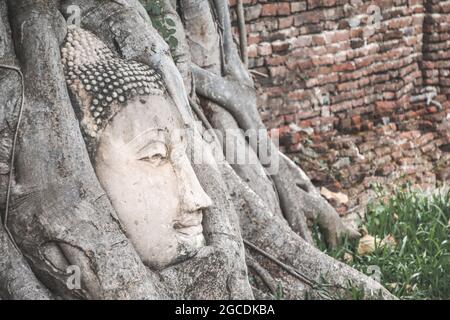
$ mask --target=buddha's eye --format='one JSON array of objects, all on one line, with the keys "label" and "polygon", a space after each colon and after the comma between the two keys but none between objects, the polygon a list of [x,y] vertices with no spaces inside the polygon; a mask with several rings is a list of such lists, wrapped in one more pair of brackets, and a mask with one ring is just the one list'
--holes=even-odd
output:
[{"label": "buddha's eye", "polygon": [[165,144],[161,142],[154,142],[141,151],[138,156],[138,160],[147,162],[155,166],[158,166],[164,163],[168,160],[168,152],[167,148]]},{"label": "buddha's eye", "polygon": [[166,158],[166,156],[162,154],[155,154],[151,156],[147,156],[143,157],[138,160],[151,162],[153,163],[165,160]]}]

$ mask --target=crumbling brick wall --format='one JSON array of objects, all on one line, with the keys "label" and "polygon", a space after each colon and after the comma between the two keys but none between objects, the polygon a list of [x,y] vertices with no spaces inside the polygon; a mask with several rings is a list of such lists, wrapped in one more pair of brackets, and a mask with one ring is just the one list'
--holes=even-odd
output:
[{"label": "crumbling brick wall", "polygon": [[[321,0],[287,1],[243,0],[247,27],[249,66],[253,71],[259,93],[259,107],[267,127],[279,130],[281,149],[297,161],[318,186],[348,194],[351,202],[335,205],[343,212],[372,196],[371,185],[377,183],[385,185],[407,181],[426,187],[450,179],[450,149],[448,96],[450,92],[450,1],[424,0],[389,0],[367,1]],[[230,6],[235,7],[235,0],[230,0]]]}]

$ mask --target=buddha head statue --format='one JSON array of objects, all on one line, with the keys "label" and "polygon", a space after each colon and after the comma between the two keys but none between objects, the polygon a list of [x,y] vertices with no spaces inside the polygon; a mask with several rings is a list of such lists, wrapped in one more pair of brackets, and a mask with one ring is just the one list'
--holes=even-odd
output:
[{"label": "buddha head statue", "polygon": [[134,61],[125,61],[115,54],[93,34],[80,28],[71,26],[61,51],[66,80],[91,160],[100,183],[106,192],[127,235],[145,264],[151,267],[159,269],[194,256],[205,243],[202,227],[203,210],[211,205],[211,200],[201,187],[186,154],[186,140],[183,123],[176,107],[166,95],[160,75],[148,66]]}]

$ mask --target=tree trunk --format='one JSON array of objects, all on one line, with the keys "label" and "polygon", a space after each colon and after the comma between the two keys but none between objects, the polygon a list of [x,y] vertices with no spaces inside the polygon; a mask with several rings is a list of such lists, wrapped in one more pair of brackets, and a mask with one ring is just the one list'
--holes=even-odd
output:
[{"label": "tree trunk", "polygon": [[[36,1],[28,0],[0,0],[0,103],[0,205],[4,227],[0,229],[0,299],[152,299],[167,298],[190,299],[250,299],[257,295],[273,295],[277,284],[281,284],[287,299],[344,297],[349,284],[363,288],[366,298],[394,298],[386,289],[368,277],[315,249],[308,223],[317,220],[328,246],[336,246],[341,236],[356,237],[357,233],[345,227],[336,212],[321,196],[301,169],[279,152],[267,135],[255,135],[265,128],[257,111],[254,84],[233,41],[227,1],[186,0],[161,2],[160,16],[172,20],[177,45],[170,47],[154,27],[144,7],[136,0],[105,1],[95,0]],[[80,27],[93,33],[122,59],[138,61],[153,68],[161,75],[166,91],[165,95],[177,108],[187,129],[188,149],[194,171],[201,185],[214,203],[204,214],[203,227],[207,245],[191,258],[158,271],[145,265],[128,238],[117,213],[95,174],[74,109],[76,102],[67,89],[60,52],[74,8],[80,13]],[[80,269],[81,286],[74,288],[70,283],[74,266]],[[242,152],[248,155],[248,163],[235,163],[231,157]],[[263,279],[251,287],[250,277]],[[194,156],[203,153],[203,162],[197,163]],[[251,130],[247,136],[236,129]],[[278,170],[271,170],[276,163]]]}]

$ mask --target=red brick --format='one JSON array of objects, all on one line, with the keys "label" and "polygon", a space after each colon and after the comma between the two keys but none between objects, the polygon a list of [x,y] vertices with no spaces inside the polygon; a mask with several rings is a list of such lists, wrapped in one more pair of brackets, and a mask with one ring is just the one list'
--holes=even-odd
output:
[{"label": "red brick", "polygon": [[326,65],[330,65],[334,63],[334,59],[333,55],[326,55],[324,56],[316,56],[312,58],[312,61],[314,65],[319,66]]},{"label": "red brick", "polygon": [[378,115],[382,116],[387,115],[394,112],[396,105],[396,103],[392,101],[377,101],[376,104],[376,110]]},{"label": "red brick", "polygon": [[341,31],[328,32],[325,37],[327,43],[336,43],[346,41],[350,40],[349,39],[349,32],[346,30],[339,30]]},{"label": "red brick", "polygon": [[353,116],[352,119],[352,123],[355,125],[360,125],[361,123],[361,117],[359,116]]},{"label": "red brick", "polygon": [[282,16],[283,15],[289,15],[291,11],[290,4],[289,2],[284,2],[282,3],[278,3],[278,9],[277,11],[278,15]]},{"label": "red brick", "polygon": [[353,62],[349,62],[345,63],[336,65],[333,65],[332,70],[334,72],[352,71],[355,70],[355,66]]},{"label": "red brick", "polygon": [[307,9],[305,0],[301,2],[292,2],[291,5],[291,11],[292,13],[296,13],[301,11],[305,11]]},{"label": "red brick", "polygon": [[287,56],[271,56],[267,58],[266,61],[268,65],[273,66],[280,65],[286,62],[287,58]]},{"label": "red brick", "polygon": [[258,45],[258,54],[262,56],[271,55],[272,53],[272,47],[271,43],[267,42],[263,42]]},{"label": "red brick", "polygon": [[250,44],[252,45],[248,46],[247,54],[249,58],[254,58],[258,56],[258,48],[256,44]]},{"label": "red brick", "polygon": [[287,16],[289,17],[279,18],[278,21],[278,25],[279,29],[284,29],[292,26],[293,22],[293,16]]},{"label": "red brick", "polygon": [[263,4],[261,14],[261,16],[276,16],[277,14],[278,8],[278,4],[276,3],[270,3],[268,4]]},{"label": "red brick", "polygon": [[277,66],[275,67],[269,67],[269,72],[271,77],[278,77],[285,76],[287,72],[287,68],[284,66]]},{"label": "red brick", "polygon": [[247,40],[249,45],[256,44],[258,44],[259,43],[261,39],[259,34],[257,33],[250,33],[249,35],[248,33],[248,38]]},{"label": "red brick", "polygon": [[285,51],[285,50],[289,49],[290,45],[291,44],[287,41],[277,40],[272,43],[272,51],[275,52]]}]

